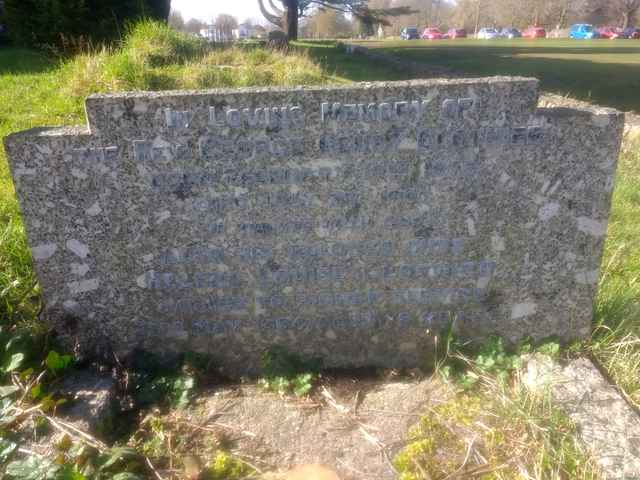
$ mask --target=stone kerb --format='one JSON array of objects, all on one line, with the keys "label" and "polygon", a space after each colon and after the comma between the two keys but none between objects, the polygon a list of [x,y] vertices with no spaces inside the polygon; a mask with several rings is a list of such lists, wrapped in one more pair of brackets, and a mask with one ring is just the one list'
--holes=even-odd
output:
[{"label": "stone kerb", "polygon": [[526,335],[539,338],[555,334],[566,340],[588,335],[624,115],[607,109],[537,109],[538,83],[533,79],[496,77],[485,79],[438,80],[363,84],[328,88],[252,89],[98,95],[87,98],[88,127],[34,130],[12,135],[5,142],[46,306],[45,314],[64,342],[86,354],[117,352],[121,356],[138,347],[165,354],[189,350],[211,353],[232,372],[256,371],[263,349],[277,343],[302,354],[322,356],[329,366],[377,365],[395,367],[418,365],[435,334],[452,322],[461,335],[475,340],[496,332],[514,341]]}]

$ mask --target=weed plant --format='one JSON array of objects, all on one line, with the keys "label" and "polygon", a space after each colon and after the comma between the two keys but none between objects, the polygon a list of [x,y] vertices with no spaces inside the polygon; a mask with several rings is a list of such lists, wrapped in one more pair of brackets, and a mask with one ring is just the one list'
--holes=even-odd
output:
[{"label": "weed plant", "polygon": [[452,335],[445,335],[447,355],[438,366],[438,373],[447,380],[452,381],[456,392],[452,399],[429,409],[409,434],[409,443],[396,457],[394,462],[402,480],[433,480],[454,479],[513,480],[546,479],[596,480],[601,478],[598,467],[578,441],[575,424],[552,403],[547,387],[541,386],[535,390],[523,382],[523,357],[535,353],[554,357],[559,354],[559,344],[550,340],[534,348],[530,342],[524,342],[512,352],[506,350],[501,338],[491,337],[471,355],[466,354],[467,346],[458,344]]}]

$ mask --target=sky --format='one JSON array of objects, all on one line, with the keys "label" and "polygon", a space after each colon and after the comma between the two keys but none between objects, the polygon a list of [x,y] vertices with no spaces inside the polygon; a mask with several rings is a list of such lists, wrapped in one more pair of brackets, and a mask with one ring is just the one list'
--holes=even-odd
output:
[{"label": "sky", "polygon": [[220,13],[225,13],[233,15],[241,22],[249,18],[263,23],[264,19],[260,12],[257,0],[172,0],[172,9],[180,12],[186,21],[191,18],[196,18],[205,21],[209,21],[213,19]]}]

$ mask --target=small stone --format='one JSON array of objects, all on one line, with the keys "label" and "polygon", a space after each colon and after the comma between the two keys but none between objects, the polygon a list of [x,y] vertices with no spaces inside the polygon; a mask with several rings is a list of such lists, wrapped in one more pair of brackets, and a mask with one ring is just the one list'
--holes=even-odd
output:
[{"label": "small stone", "polygon": [[117,395],[117,381],[109,376],[99,374],[91,370],[82,370],[75,372],[71,372],[65,377],[57,393],[69,400],[60,411],[60,415],[67,421],[73,424],[82,430],[97,436],[108,434],[115,414]]}]

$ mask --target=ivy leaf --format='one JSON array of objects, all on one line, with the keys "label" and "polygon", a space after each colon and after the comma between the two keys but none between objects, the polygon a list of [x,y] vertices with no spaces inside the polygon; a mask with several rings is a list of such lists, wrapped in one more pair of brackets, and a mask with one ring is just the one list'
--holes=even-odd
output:
[{"label": "ivy leaf", "polygon": [[9,373],[17,369],[21,364],[25,358],[23,353],[16,353],[11,356],[6,364],[1,368],[5,373]]},{"label": "ivy leaf", "polygon": [[65,465],[62,471],[56,476],[56,480],[87,480],[87,477],[80,472],[75,469],[72,465]]},{"label": "ivy leaf", "polygon": [[143,480],[138,476],[134,474],[128,472],[124,472],[116,475],[112,477],[112,480]]},{"label": "ivy leaf", "polygon": [[21,480],[53,480],[60,468],[51,462],[52,461],[33,456],[23,460],[14,461],[7,465],[5,473],[9,476]]},{"label": "ivy leaf", "polygon": [[113,466],[121,461],[127,462],[126,461],[136,460],[140,457],[138,453],[135,449],[128,447],[119,447],[111,450],[109,454],[109,458],[101,465],[100,470],[103,471]]},{"label": "ivy leaf", "polygon": [[7,461],[12,453],[14,452],[17,447],[17,444],[4,439],[0,438],[0,463],[3,463]]},{"label": "ivy leaf", "polygon": [[0,398],[3,398],[11,395],[19,390],[19,388],[13,385],[8,385],[4,386],[0,386]]},{"label": "ivy leaf", "polygon": [[33,387],[30,392],[32,399],[37,400],[42,394],[42,387],[40,383],[39,383]]},{"label": "ivy leaf", "polygon": [[48,354],[45,360],[46,365],[52,373],[56,374],[69,366],[73,358],[69,355],[59,355],[57,352],[52,350]]}]

